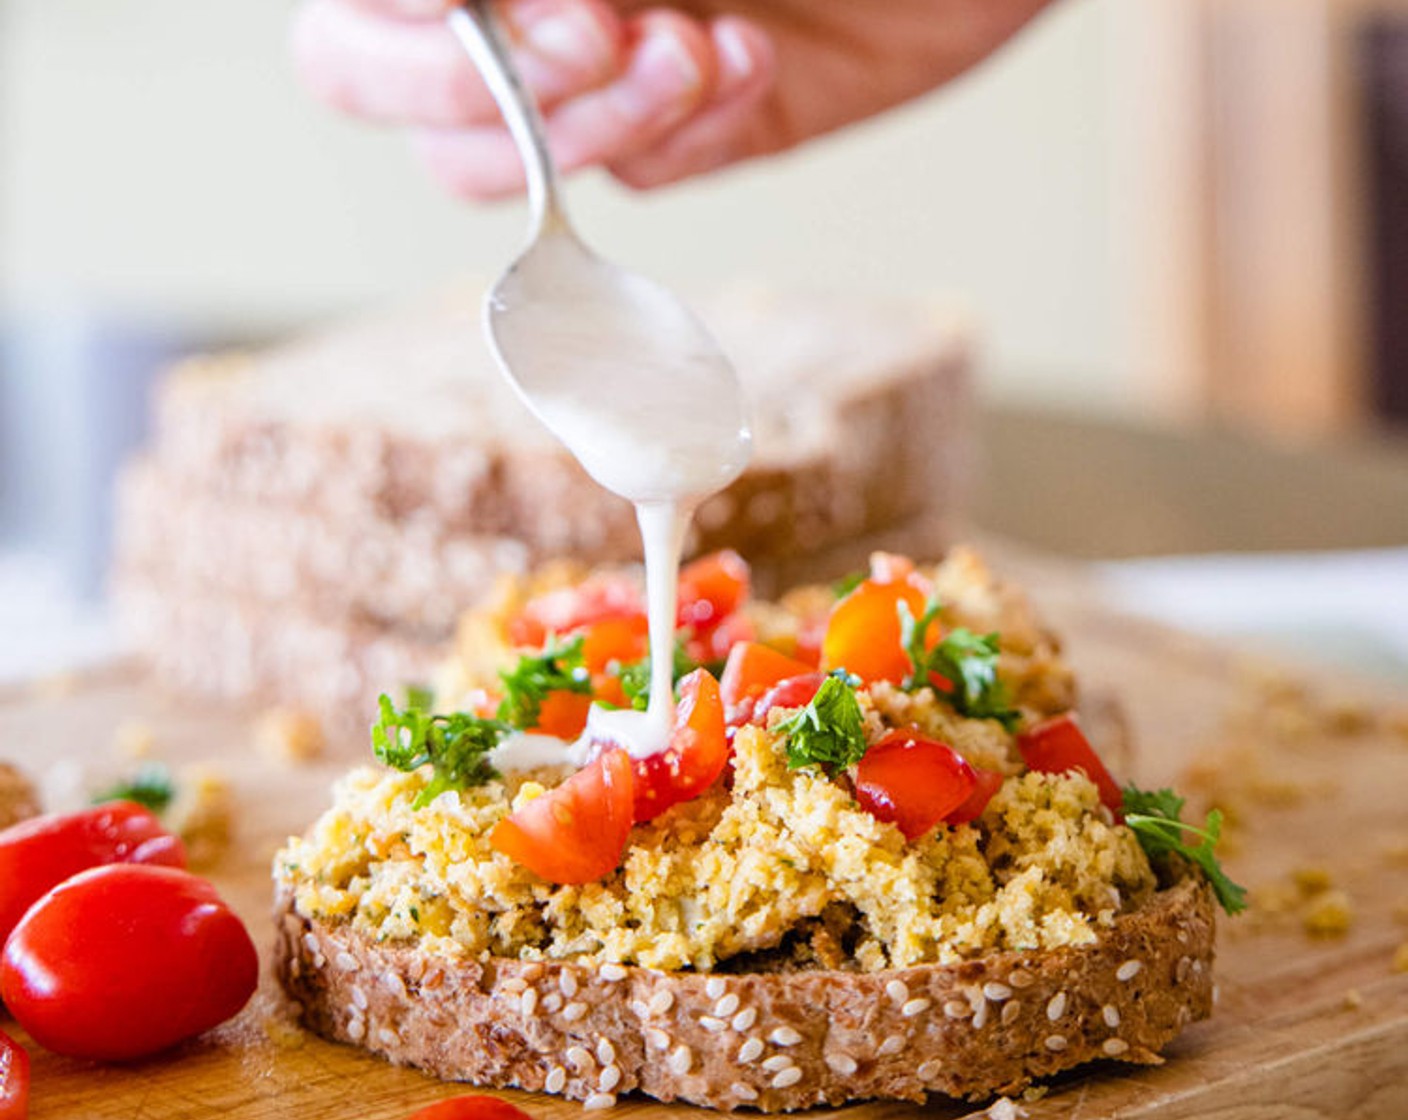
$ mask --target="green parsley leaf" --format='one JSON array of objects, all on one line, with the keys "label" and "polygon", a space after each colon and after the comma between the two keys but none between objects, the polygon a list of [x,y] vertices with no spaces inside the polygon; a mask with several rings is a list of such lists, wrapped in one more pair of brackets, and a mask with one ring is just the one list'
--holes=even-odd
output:
[{"label": "green parsley leaf", "polygon": [[522,655],[514,669],[499,673],[505,688],[505,694],[496,712],[498,718],[519,729],[529,729],[537,724],[543,701],[550,692],[562,690],[589,695],[593,689],[590,676],[583,662],[584,637],[579,636],[562,645],[551,642],[538,653]]},{"label": "green parsley leaf", "polygon": [[[1219,903],[1230,916],[1246,909],[1246,891],[1227,876],[1216,857],[1215,848],[1221,836],[1222,811],[1214,809],[1209,812],[1202,828],[1180,821],[1180,815],[1186,801],[1170,789],[1144,791],[1131,784],[1123,789],[1124,823],[1134,831],[1146,853],[1152,858],[1176,853],[1198,866],[1205,874]],[[1202,840],[1196,846],[1189,844],[1184,838],[1185,832]]]},{"label": "green parsley leaf", "polygon": [[166,766],[158,761],[142,765],[132,777],[96,794],[92,799],[93,804],[122,800],[133,801],[156,813],[162,813],[173,801],[175,794],[172,778]]},{"label": "green parsley leaf", "polygon": [[[900,619],[902,643],[913,667],[901,686],[909,691],[930,686],[947,699],[960,714],[973,718],[995,719],[1011,732],[1021,716],[1011,705],[1007,688],[997,675],[999,640],[997,633],[978,635],[965,628],[952,629],[931,649],[927,648],[926,636],[940,615],[941,607],[937,599],[931,598],[922,616],[916,620],[907,602],[901,599],[897,606]],[[947,690],[933,686],[931,674],[936,674],[951,683]]]},{"label": "green parsley leaf", "polygon": [[377,758],[394,769],[409,772],[429,763],[435,768],[433,776],[412,804],[413,809],[423,808],[442,792],[451,789],[461,790],[487,781],[498,776],[486,757],[511,730],[508,724],[475,716],[467,713],[433,714],[423,708],[411,706],[398,710],[387,695],[379,697],[379,718],[372,728],[373,749]]},{"label": "green parsley leaf", "polygon": [[847,596],[864,582],[866,578],[866,572],[857,570],[846,574],[834,581],[831,585],[831,590],[835,599],[839,600]]},{"label": "green parsley leaf", "polygon": [[786,735],[788,766],[793,769],[816,765],[830,775],[855,763],[864,755],[866,748],[862,713],[855,691],[856,679],[838,670],[826,678],[810,703],[777,727]]},{"label": "green parsley leaf", "polygon": [[[648,707],[651,671],[650,659],[650,655],[621,667],[619,673],[623,692],[633,710],[642,711]],[[688,655],[683,642],[677,640],[674,649],[672,675],[676,685],[682,678],[700,666]]]}]

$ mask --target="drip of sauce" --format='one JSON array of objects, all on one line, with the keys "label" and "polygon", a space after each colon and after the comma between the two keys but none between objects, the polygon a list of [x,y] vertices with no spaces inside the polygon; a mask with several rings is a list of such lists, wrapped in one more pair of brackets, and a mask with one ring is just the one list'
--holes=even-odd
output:
[{"label": "drip of sauce", "polygon": [[515,300],[511,285],[500,285],[492,318],[494,338],[522,398],[601,486],[634,503],[644,546],[651,655],[650,701],[645,712],[591,708],[585,738],[620,743],[637,759],[665,750],[673,724],[673,663],[679,560],[693,511],[704,498],[728,485],[743,471],[751,452],[751,437],[736,373],[701,324],[662,288],[609,268],[573,244],[549,245],[536,251],[553,253],[552,290]]}]

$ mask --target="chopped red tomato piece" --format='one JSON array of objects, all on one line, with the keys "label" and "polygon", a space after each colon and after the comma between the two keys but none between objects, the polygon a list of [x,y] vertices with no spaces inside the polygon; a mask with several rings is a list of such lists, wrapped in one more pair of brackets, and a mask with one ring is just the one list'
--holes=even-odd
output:
[{"label": "chopped red tomato piece", "polygon": [[1119,818],[1123,803],[1122,791],[1092,747],[1072,714],[1066,713],[1043,722],[1019,734],[1017,743],[1028,768],[1035,771],[1058,774],[1080,769],[1097,787],[1103,804]]},{"label": "chopped red tomato piece", "polygon": [[812,671],[783,680],[770,689],[754,702],[748,722],[766,725],[768,713],[774,708],[804,708],[815,696],[828,674],[817,671]]},{"label": "chopped red tomato piece", "polygon": [[[924,591],[912,581],[882,583],[868,578],[837,603],[831,611],[821,646],[821,669],[829,671],[843,668],[868,684],[884,680],[898,685],[913,669],[903,645],[898,605],[905,602],[915,619],[922,617],[926,602]],[[936,642],[938,635],[931,633],[930,638]]]},{"label": "chopped red tomato piece", "polygon": [[585,883],[600,879],[618,867],[632,823],[633,785],[631,759],[623,749],[611,748],[552,790],[524,804],[494,827],[489,836],[490,845],[546,880],[562,884]]},{"label": "chopped red tomato piece", "polygon": [[406,1120],[532,1120],[531,1115],[501,1099],[484,1095],[467,1095],[444,1100],[415,1112]]},{"label": "chopped red tomato piece", "polygon": [[131,801],[116,801],[68,814],[55,814],[29,819],[0,832],[0,945],[34,902],[51,889],[78,872],[91,867],[113,863],[157,864],[185,868],[186,852],[182,840],[168,832],[150,810]]},{"label": "chopped red tomato piece", "polygon": [[754,703],[773,686],[788,678],[812,672],[813,666],[786,655],[769,646],[756,642],[746,641],[735,644],[730,651],[720,679],[720,693],[730,722],[744,722],[749,718]]},{"label": "chopped red tomato piece", "polygon": [[545,593],[531,600],[507,623],[507,637],[514,647],[541,648],[551,634],[561,636],[573,633],[592,623],[605,619],[637,616],[643,618],[645,613],[641,590],[635,581],[626,576],[613,574],[593,577],[579,584]]},{"label": "chopped red tomato piece", "polygon": [[592,695],[560,689],[549,692],[542,700],[537,721],[533,730],[565,740],[575,740],[584,729],[593,699]]},{"label": "chopped red tomato piece", "polygon": [[945,817],[945,822],[950,825],[957,825],[971,822],[982,815],[992,798],[1001,787],[1005,779],[1001,773],[984,769],[974,768],[975,785],[972,793],[966,801]]},{"label": "chopped red tomato piece", "polygon": [[685,644],[686,653],[695,664],[714,665],[725,660],[733,647],[740,642],[751,641],[756,638],[756,627],[750,617],[741,611],[726,616],[715,628],[688,637]]},{"label": "chopped red tomato piece", "polygon": [[723,771],[729,752],[723,707],[718,683],[706,670],[696,669],[680,681],[675,724],[668,747],[662,752],[634,762],[634,819],[639,822],[652,819],[673,805],[696,797],[711,785]]},{"label": "chopped red tomato piece", "polygon": [[723,550],[699,558],[685,565],[679,573],[679,603],[677,615],[677,626],[689,628],[698,634],[711,630],[740,608],[748,598],[750,587],[750,568],[739,554],[731,550]]},{"label": "chopped red tomato piece", "polygon": [[631,614],[597,620],[588,625],[584,636],[582,653],[585,666],[591,674],[603,673],[615,662],[618,666],[636,662],[646,656],[649,642],[647,617],[643,614]]},{"label": "chopped red tomato piece", "polygon": [[878,820],[894,822],[908,840],[925,833],[965,803],[973,793],[977,780],[972,767],[947,745],[923,737],[912,731],[894,730],[870,747],[856,765],[854,781],[857,801]]},{"label": "chopped red tomato piece", "polygon": [[27,1120],[30,1074],[28,1053],[4,1032],[0,1030],[0,1120]]}]

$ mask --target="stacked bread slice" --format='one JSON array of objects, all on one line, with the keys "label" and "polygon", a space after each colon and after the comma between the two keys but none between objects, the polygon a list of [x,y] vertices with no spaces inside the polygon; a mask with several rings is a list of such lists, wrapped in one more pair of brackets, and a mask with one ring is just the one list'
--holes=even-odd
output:
[{"label": "stacked bread slice", "polygon": [[[139,645],[168,684],[208,694],[303,706],[350,730],[362,724],[378,692],[426,676],[452,633],[457,615],[489,591],[498,572],[521,572],[556,555],[594,565],[638,556],[639,540],[630,506],[596,486],[524,408],[492,365],[479,327],[477,294],[461,291],[428,306],[344,324],[269,352],[197,358],[173,370],[157,392],[155,441],[127,470],[119,485],[114,593]],[[966,463],[967,335],[960,321],[928,304],[883,305],[735,292],[699,306],[739,369],[752,405],[756,454],[743,478],[699,509],[692,551],[732,546],[749,557],[765,587],[849,566],[875,544],[892,542],[922,554],[937,550],[956,508]]]}]

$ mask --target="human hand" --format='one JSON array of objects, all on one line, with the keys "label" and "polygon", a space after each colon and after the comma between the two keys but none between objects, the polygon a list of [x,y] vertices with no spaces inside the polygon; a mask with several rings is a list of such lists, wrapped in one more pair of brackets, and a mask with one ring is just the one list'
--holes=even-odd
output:
[{"label": "human hand", "polygon": [[[599,164],[631,187],[654,187],[788,147],[883,111],[935,88],[992,52],[1049,0],[717,0],[682,0],[666,8],[632,0],[502,0],[500,10],[524,78],[542,106],[551,148],[564,172]],[[302,0],[292,32],[298,70],[317,96],[347,112],[381,122],[412,126],[416,147],[433,173],[457,194],[483,199],[515,194],[523,188],[523,168],[493,101],[443,20],[452,0]]]}]

